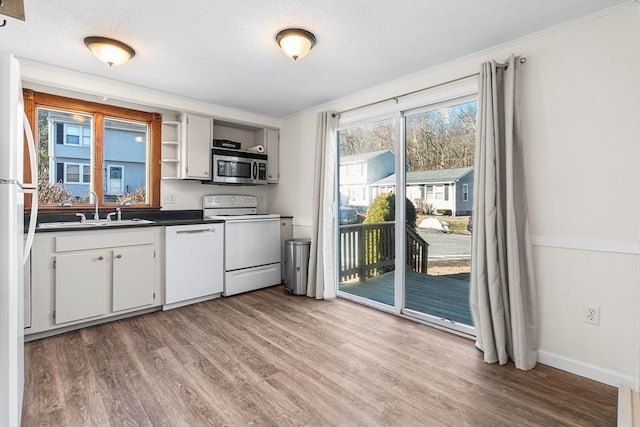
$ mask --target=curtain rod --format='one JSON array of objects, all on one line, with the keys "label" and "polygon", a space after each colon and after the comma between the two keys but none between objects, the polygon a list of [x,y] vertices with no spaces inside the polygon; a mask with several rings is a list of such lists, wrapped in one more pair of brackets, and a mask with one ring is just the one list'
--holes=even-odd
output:
[{"label": "curtain rod", "polygon": [[[427,87],[408,92],[398,95],[373,102],[355,107],[344,110],[337,113],[332,113],[332,117],[340,116],[341,114],[357,110],[382,103],[394,100],[397,103],[399,99],[408,96],[425,91],[430,90],[435,88],[453,83],[475,76],[480,75],[477,71],[476,73],[471,74]],[[520,63],[523,64],[527,61],[526,57],[520,57]],[[498,67],[502,67],[507,68],[509,64],[498,64]]]}]

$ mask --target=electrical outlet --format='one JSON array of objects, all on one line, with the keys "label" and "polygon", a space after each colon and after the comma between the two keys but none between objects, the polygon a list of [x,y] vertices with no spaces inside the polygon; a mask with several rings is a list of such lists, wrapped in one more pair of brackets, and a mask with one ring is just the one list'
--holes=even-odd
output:
[{"label": "electrical outlet", "polygon": [[171,194],[165,194],[163,200],[164,204],[175,204],[176,202],[176,195],[173,193],[169,193]]},{"label": "electrical outlet", "polygon": [[600,319],[600,307],[593,305],[584,305],[583,316],[583,321],[590,324],[599,325]]}]

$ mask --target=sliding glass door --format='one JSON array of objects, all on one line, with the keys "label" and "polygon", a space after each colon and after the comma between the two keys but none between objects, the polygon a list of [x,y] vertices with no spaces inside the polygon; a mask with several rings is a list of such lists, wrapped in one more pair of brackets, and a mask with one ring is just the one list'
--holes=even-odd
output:
[{"label": "sliding glass door", "polygon": [[473,195],[477,105],[476,97],[471,90],[463,95],[427,102],[422,107],[396,111],[385,117],[342,124],[339,131],[338,213],[338,295],[472,335],[474,331],[469,305]]},{"label": "sliding glass door", "polygon": [[363,124],[356,124],[339,131],[338,140],[339,147],[338,158],[339,163],[338,182],[339,191],[338,238],[338,264],[339,290],[358,300],[391,308],[396,306],[395,292],[396,246],[394,211],[394,199],[397,134],[397,119],[393,117],[369,121]]},{"label": "sliding glass door", "polygon": [[404,288],[405,300],[403,310],[405,314],[469,333],[473,324],[469,307],[469,283],[470,279],[474,162],[477,102],[471,99],[462,99],[404,112],[404,144],[406,167],[404,178],[405,196],[415,212],[407,208],[406,256]]}]

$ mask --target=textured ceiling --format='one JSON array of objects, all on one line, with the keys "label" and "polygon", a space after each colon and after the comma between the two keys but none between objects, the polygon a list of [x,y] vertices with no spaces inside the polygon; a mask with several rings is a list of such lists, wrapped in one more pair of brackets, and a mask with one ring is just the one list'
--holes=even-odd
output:
[{"label": "textured ceiling", "polygon": [[[9,19],[7,25],[0,29],[0,51],[13,53],[21,58],[278,118],[507,42],[630,1],[624,0],[257,0],[25,0],[26,22]],[[138,54],[127,64],[110,68],[96,59],[83,44],[83,38],[93,35],[115,38],[133,46]],[[303,27],[317,36],[317,44],[307,57],[295,62],[281,52],[275,41],[276,32],[289,27]]]}]

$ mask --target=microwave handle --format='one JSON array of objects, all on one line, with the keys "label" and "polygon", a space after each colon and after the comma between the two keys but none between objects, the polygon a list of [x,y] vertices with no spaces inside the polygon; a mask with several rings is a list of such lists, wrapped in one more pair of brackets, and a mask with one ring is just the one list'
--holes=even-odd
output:
[{"label": "microwave handle", "polygon": [[253,162],[252,171],[253,179],[254,181],[258,179],[258,162],[256,161]]}]

